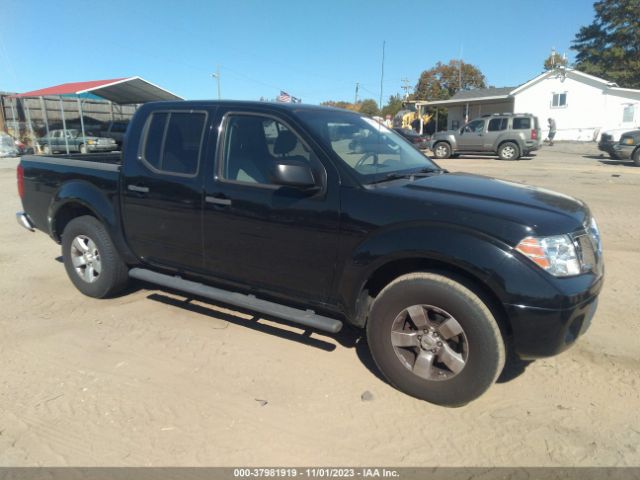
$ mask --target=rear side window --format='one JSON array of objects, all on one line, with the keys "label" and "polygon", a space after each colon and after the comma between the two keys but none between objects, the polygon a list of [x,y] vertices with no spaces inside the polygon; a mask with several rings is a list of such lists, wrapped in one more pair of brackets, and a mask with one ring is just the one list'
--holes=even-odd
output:
[{"label": "rear side window", "polygon": [[142,158],[144,162],[154,170],[164,173],[182,175],[193,175],[197,174],[206,118],[206,112],[158,112],[152,114],[148,121]]},{"label": "rear side window", "polygon": [[531,129],[531,119],[527,117],[515,117],[517,118],[513,118],[513,129]]},{"label": "rear side window", "polygon": [[496,119],[490,119],[488,127],[488,131],[501,131],[506,130],[507,126],[508,120],[507,118],[494,118]]}]

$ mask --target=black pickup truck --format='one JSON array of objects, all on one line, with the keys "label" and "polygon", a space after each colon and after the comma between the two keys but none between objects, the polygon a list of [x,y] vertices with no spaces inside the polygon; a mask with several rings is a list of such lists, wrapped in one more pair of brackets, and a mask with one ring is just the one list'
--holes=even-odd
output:
[{"label": "black pickup truck", "polygon": [[314,329],[336,333],[345,322],[366,329],[367,342],[377,366],[392,385],[411,395],[440,405],[462,405],[480,396],[503,370],[507,348],[526,359],[557,354],[573,343],[590,325],[604,279],[600,237],[594,218],[584,203],[563,194],[491,178],[443,170],[398,134],[357,113],[314,106],[244,102],[190,101],[146,104],[137,111],[126,134],[122,155],[26,156],[18,166],[18,187],[24,211],[17,214],[19,223],[30,230],[40,229],[62,245],[65,269],[74,285],[84,294],[101,299],[118,294],[132,278],[291,321]]}]

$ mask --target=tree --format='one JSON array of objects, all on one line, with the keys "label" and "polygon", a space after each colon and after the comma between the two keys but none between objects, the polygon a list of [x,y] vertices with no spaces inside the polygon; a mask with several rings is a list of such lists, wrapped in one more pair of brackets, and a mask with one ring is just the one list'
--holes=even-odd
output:
[{"label": "tree", "polygon": [[477,67],[459,60],[450,60],[448,64],[438,62],[434,67],[429,70],[423,71],[415,88],[414,99],[419,100],[447,100],[459,90],[474,88],[485,88],[486,84],[485,77]]},{"label": "tree", "polygon": [[567,59],[563,56],[560,55],[556,52],[554,50],[544,62],[544,67],[545,71],[550,70],[557,66],[567,66]]},{"label": "tree", "polygon": [[402,108],[403,101],[401,95],[391,95],[388,100],[387,104],[383,107],[381,112],[381,116],[386,117],[386,115],[391,115],[392,119]]},{"label": "tree", "polygon": [[595,19],[590,25],[581,27],[570,47],[577,52],[575,68],[590,74],[603,77],[627,88],[640,88],[640,14],[640,0],[599,0],[594,3]]},{"label": "tree", "polygon": [[379,115],[380,111],[376,101],[372,99],[365,99],[358,103],[358,110],[361,114],[369,116],[375,116]]}]

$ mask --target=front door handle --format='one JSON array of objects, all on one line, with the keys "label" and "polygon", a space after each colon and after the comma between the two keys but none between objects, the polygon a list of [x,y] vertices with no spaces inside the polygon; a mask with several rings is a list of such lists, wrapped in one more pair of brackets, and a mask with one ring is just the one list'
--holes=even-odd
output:
[{"label": "front door handle", "polygon": [[149,192],[149,188],[144,186],[132,185],[128,185],[127,188],[131,191],[141,193],[147,193]]},{"label": "front door handle", "polygon": [[205,199],[206,202],[209,203],[216,205],[225,206],[230,206],[232,203],[231,199],[213,196],[206,196]]}]

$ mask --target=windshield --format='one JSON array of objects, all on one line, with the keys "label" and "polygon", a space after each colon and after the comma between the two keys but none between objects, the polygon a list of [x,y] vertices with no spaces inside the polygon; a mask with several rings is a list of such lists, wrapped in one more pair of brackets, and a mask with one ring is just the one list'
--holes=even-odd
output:
[{"label": "windshield", "polygon": [[427,157],[417,150],[400,135],[372,119],[348,112],[311,110],[298,112],[301,119],[324,142],[325,146],[331,148],[341,160],[353,170],[363,184],[374,183],[384,178],[391,178],[392,174],[408,174],[421,171],[440,171],[439,167]]}]

